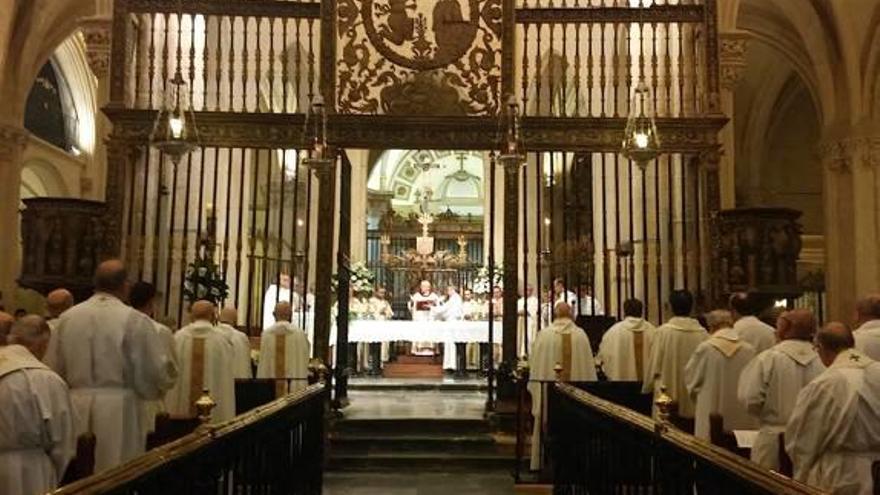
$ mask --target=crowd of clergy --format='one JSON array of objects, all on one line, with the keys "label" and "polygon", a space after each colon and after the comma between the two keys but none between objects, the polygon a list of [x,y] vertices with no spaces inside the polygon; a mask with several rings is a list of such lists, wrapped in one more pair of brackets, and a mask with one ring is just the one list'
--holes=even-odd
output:
[{"label": "crowd of clergy", "polygon": [[542,416],[546,410],[545,386],[554,381],[586,382],[597,380],[597,369],[612,381],[642,382],[643,393],[665,393],[672,398],[678,425],[692,425],[694,436],[710,442],[710,415],[721,416],[724,431],[742,430],[757,431],[750,449],[751,460],[769,470],[779,471],[781,450],[791,459],[794,479],[835,494],[873,495],[872,466],[880,457],[880,294],[868,296],[856,304],[856,330],[836,321],[819,328],[814,314],[809,309],[791,309],[775,317],[775,328],[758,318],[761,308],[757,297],[742,292],[731,296],[729,306],[694,318],[694,298],[687,290],[673,291],[668,301],[673,317],[657,328],[643,318],[643,303],[634,298],[623,303],[624,318],[604,333],[595,357],[585,332],[573,322],[571,306],[565,301],[555,303],[553,324],[538,333],[530,355],[530,383],[534,421],[531,462],[533,470],[541,467]]},{"label": "crowd of clergy", "polygon": [[[236,328],[238,317],[235,308],[227,307],[219,311],[210,301],[195,301],[190,308],[190,323],[175,332],[153,319],[156,291],[150,283],[140,282],[130,285],[124,265],[116,259],[102,263],[95,272],[94,295],[76,306],[70,292],[61,288],[47,295],[47,316],[27,315],[16,318],[0,311],[0,457],[0,495],[41,495],[57,487],[76,452],[77,438],[88,433],[95,436],[95,473],[114,467],[143,453],[157,414],[166,413],[173,417],[196,417],[195,402],[206,390],[216,403],[210,420],[220,422],[235,416],[235,379],[253,378],[250,339]],[[275,322],[263,332],[257,378],[272,378],[283,385],[280,394],[306,386],[310,345],[305,333],[291,323],[292,309],[289,302],[279,302],[274,310]]]}]

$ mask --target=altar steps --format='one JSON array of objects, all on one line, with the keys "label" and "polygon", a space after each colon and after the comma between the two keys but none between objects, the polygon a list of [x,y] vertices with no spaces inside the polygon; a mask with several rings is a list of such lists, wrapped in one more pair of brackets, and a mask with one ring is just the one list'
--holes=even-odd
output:
[{"label": "altar steps", "polygon": [[508,446],[499,443],[491,432],[487,421],[479,419],[343,419],[336,424],[330,436],[329,469],[334,471],[437,472],[512,469],[513,457]]},{"label": "altar steps", "polygon": [[402,355],[397,357],[396,361],[384,364],[383,375],[386,378],[442,378],[444,372],[442,368],[442,363],[439,356],[428,356]]}]

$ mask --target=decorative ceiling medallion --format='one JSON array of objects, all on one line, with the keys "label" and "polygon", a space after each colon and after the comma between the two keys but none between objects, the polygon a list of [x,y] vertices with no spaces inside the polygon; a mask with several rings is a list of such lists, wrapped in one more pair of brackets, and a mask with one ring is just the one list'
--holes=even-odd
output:
[{"label": "decorative ceiling medallion", "polygon": [[361,13],[367,36],[380,54],[390,61],[398,65],[420,71],[442,68],[460,59],[472,45],[479,27],[479,12],[480,0],[439,0],[435,3],[411,0],[363,0]]}]

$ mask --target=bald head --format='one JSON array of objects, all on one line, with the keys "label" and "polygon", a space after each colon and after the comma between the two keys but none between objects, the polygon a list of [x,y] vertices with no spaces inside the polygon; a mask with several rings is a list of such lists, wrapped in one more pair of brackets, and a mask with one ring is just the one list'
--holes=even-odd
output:
[{"label": "bald head", "polygon": [[190,311],[192,321],[200,320],[205,320],[213,322],[215,318],[215,307],[212,302],[204,300],[200,300],[193,303]]},{"label": "bald head", "polygon": [[223,308],[220,312],[219,317],[219,321],[222,323],[233,326],[237,325],[238,316],[236,308],[232,306],[228,306]]},{"label": "bald head", "polygon": [[560,302],[554,306],[554,319],[558,319],[563,318],[571,319],[572,315],[572,310],[569,304],[564,302]]},{"label": "bald head", "polygon": [[811,341],[816,332],[817,323],[814,314],[810,309],[800,308],[783,313],[777,320],[777,336],[780,341],[792,339],[796,340]]},{"label": "bald head", "polygon": [[94,278],[95,291],[107,293],[123,299],[127,298],[128,285],[127,278],[127,274],[123,262],[117,259],[103,261],[96,270]]},{"label": "bald head", "polygon": [[731,312],[726,310],[719,309],[711,311],[705,315],[706,323],[709,331],[712,333],[725,328],[731,328],[733,325],[733,317]]},{"label": "bald head", "polygon": [[50,334],[50,330],[46,320],[39,316],[35,315],[26,315],[18,320],[13,324],[8,339],[8,345],[18,344],[26,347],[37,359],[42,359],[45,354],[49,339]]},{"label": "bald head", "polygon": [[854,338],[850,329],[844,324],[840,322],[831,322],[827,324],[816,333],[815,340],[817,351],[822,361],[826,366],[830,366],[840,352],[854,347]]},{"label": "bald head", "polygon": [[7,344],[7,339],[12,327],[14,321],[14,317],[6,312],[0,311],[0,346]]},{"label": "bald head", "polygon": [[856,307],[857,319],[860,324],[873,320],[877,320],[880,319],[880,294],[871,294],[862,299],[857,302]]},{"label": "bald head", "polygon": [[49,293],[46,299],[48,316],[51,318],[57,318],[64,312],[72,307],[74,303],[74,299],[71,292],[63,288],[59,288]]},{"label": "bald head", "polygon": [[274,314],[276,321],[282,321],[291,322],[292,318],[292,307],[290,303],[285,301],[281,301],[276,304],[273,314]]}]

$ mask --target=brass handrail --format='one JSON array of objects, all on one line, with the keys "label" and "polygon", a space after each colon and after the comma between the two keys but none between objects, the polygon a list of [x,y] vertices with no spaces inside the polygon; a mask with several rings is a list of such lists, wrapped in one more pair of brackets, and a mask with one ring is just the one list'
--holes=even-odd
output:
[{"label": "brass handrail", "polygon": [[566,383],[555,383],[555,387],[557,391],[580,404],[617,422],[643,430],[647,436],[657,434],[672,446],[686,452],[695,458],[699,458],[731,474],[746,480],[769,492],[784,495],[822,495],[828,493],[769,470],[719,447],[674,428],[668,428],[655,434],[655,422],[651,418],[624,407],[598,397]]},{"label": "brass handrail", "polygon": [[66,485],[49,493],[53,495],[78,495],[104,493],[122,484],[132,481],[154,469],[192,453],[215,441],[283,412],[296,405],[323,394],[326,390],[324,383],[316,383],[300,391],[289,394],[272,402],[254,409],[222,423],[201,425],[193,432],[179,439],[146,452],[142,455],[124,464]]}]

